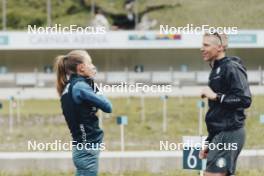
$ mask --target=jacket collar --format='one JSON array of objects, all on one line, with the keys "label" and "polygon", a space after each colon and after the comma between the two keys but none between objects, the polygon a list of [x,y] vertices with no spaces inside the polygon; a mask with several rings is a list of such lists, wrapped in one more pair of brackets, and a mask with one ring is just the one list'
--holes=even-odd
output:
[{"label": "jacket collar", "polygon": [[221,65],[221,64],[226,62],[227,60],[228,62],[228,57],[226,56],[218,60],[215,60],[213,66],[215,68]]},{"label": "jacket collar", "polygon": [[74,73],[70,75],[69,80],[70,81],[77,80],[75,79],[83,80],[87,82],[87,81],[90,82],[92,81],[93,83],[93,79],[92,79],[88,77],[83,76],[75,73]]},{"label": "jacket collar", "polygon": [[88,79],[86,77],[79,75],[75,73],[74,73],[70,75],[70,80],[78,79],[79,78],[84,79]]}]

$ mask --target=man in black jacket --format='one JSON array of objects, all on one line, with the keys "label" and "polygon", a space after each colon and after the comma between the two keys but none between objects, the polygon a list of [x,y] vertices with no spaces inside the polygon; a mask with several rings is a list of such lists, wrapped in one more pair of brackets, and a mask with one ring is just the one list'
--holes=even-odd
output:
[{"label": "man in black jacket", "polygon": [[207,162],[205,176],[219,176],[234,175],[235,173],[237,159],[239,154],[243,147],[245,140],[244,123],[246,116],[243,110],[251,105],[251,95],[248,83],[246,70],[241,61],[238,57],[229,57],[224,54],[227,47],[227,39],[226,35],[216,33],[212,34],[206,33],[203,38],[203,45],[201,49],[203,58],[203,60],[209,62],[212,68],[209,78],[208,87],[202,90],[201,94],[202,98],[208,98],[209,109],[206,115],[206,122],[208,133],[208,138],[206,139],[207,145],[204,149],[200,151],[200,158],[202,159],[207,158]]}]

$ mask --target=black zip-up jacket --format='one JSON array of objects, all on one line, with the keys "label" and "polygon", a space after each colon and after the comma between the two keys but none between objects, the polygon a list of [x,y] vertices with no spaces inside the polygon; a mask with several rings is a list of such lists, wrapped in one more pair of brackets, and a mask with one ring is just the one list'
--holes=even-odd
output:
[{"label": "black zip-up jacket", "polygon": [[246,116],[243,110],[247,108],[251,105],[251,94],[248,83],[247,78],[246,68],[242,64],[241,60],[237,57],[225,57],[221,59],[214,62],[209,78],[209,86],[213,91],[217,93],[217,98],[215,101],[211,100],[208,101],[209,109],[206,115],[206,123],[208,132],[208,136],[207,141],[210,142],[215,135],[222,131],[234,130],[243,127]]},{"label": "black zip-up jacket", "polygon": [[[94,84],[93,80],[89,79],[86,79],[83,77],[75,75],[72,75],[67,85],[61,98],[61,104],[62,110],[68,126],[72,135],[73,140],[72,144],[75,145],[78,143],[101,143],[103,138],[104,133],[103,132],[101,128],[100,130],[98,118],[96,115],[98,108],[93,105],[93,104],[86,102],[84,102],[80,104],[76,104],[73,98],[72,91],[73,87],[76,83],[81,81],[85,82],[91,86],[93,88],[94,88]],[[93,89],[96,93],[99,89]]]}]

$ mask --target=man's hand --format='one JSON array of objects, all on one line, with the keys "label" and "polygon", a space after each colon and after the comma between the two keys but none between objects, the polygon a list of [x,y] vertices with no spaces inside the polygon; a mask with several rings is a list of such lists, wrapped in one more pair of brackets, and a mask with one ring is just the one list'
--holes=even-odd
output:
[{"label": "man's hand", "polygon": [[201,93],[201,97],[203,98],[207,98],[211,100],[216,100],[217,96],[217,94],[209,87],[205,87],[207,88],[202,89]]},{"label": "man's hand", "polygon": [[208,148],[207,148],[200,150],[199,154],[199,158],[202,159],[203,159],[207,158],[208,152],[209,151]]}]

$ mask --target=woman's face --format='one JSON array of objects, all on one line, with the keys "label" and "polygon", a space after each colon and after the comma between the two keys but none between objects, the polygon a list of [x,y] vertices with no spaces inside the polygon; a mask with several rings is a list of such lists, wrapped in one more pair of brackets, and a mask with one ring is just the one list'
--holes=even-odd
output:
[{"label": "woman's face", "polygon": [[84,63],[78,65],[77,68],[78,74],[79,74],[86,77],[93,78],[95,77],[96,73],[96,68],[93,64],[90,59],[86,59],[84,62]]}]

